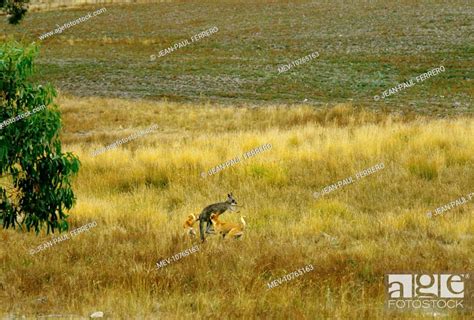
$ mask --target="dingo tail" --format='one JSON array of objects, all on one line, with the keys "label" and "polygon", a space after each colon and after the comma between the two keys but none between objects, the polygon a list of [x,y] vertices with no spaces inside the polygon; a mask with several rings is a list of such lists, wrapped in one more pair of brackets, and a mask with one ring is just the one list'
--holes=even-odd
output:
[{"label": "dingo tail", "polygon": [[246,224],[245,219],[244,221],[245,216],[241,216],[242,228],[243,231],[246,227]]}]

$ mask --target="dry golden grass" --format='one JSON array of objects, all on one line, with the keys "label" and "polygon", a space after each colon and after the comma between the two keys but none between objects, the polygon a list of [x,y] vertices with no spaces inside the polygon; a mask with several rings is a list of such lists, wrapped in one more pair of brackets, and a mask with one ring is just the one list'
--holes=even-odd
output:
[{"label": "dry golden grass", "polygon": [[[107,317],[118,319],[185,319],[192,318],[299,319],[428,318],[432,316],[411,314],[387,315],[384,310],[385,290],[382,276],[393,271],[472,271],[473,223],[473,203],[468,203],[433,219],[427,219],[426,212],[474,191],[474,121],[469,118],[443,120],[417,119],[367,112],[347,105],[318,111],[310,107],[270,108],[200,106],[90,98],[78,99],[63,97],[59,101],[63,115],[65,149],[75,152],[81,158],[82,168],[74,184],[77,200],[70,219],[73,228],[91,221],[97,221],[97,227],[30,257],[28,251],[51,238],[10,230],[2,232],[0,288],[1,314],[36,315],[40,314],[87,315],[96,310],[104,311]],[[204,205],[224,200],[230,190],[244,207],[241,213],[247,217],[248,226],[242,240],[225,241],[213,236],[195,253],[157,271],[156,262],[193,246],[191,240],[181,238],[182,224],[189,213],[199,214]],[[385,163],[385,169],[316,200],[311,193],[381,162]],[[272,149],[204,179],[199,174],[266,142],[272,144]],[[92,158],[90,152],[153,125],[160,126],[156,131]],[[267,283],[311,263],[316,270],[268,291]],[[240,214],[225,213],[221,220],[237,222]],[[452,313],[449,318],[463,318]]]}]

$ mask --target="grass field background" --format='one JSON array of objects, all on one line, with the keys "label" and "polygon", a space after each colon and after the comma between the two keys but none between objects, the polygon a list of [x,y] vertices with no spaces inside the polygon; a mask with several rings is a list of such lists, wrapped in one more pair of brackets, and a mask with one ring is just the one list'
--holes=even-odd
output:
[{"label": "grass field background", "polygon": [[[70,215],[71,230],[95,220],[97,227],[31,256],[28,251],[51,239],[51,235],[26,234],[16,230],[2,230],[0,252],[0,315],[9,319],[51,317],[62,319],[87,318],[93,311],[103,311],[108,319],[433,319],[470,319],[470,315],[428,312],[389,314],[384,308],[386,290],[383,275],[398,271],[431,273],[473,271],[474,200],[430,220],[427,213],[474,191],[474,129],[472,100],[473,6],[467,1],[344,1],[257,1],[180,1],[158,4],[106,5],[107,12],[42,41],[36,81],[42,84],[50,82],[59,89],[63,149],[79,155],[82,165],[73,187],[78,200]],[[226,242],[212,235],[198,252],[157,271],[155,263],[198,244],[182,236],[182,224],[189,213],[199,214],[206,205],[224,200],[230,191],[243,207],[240,213],[224,213],[221,220],[238,222],[240,215],[246,216],[248,225],[243,239]],[[63,24],[103,7],[99,5],[66,10],[29,13],[21,25],[13,27],[0,20],[1,42],[13,36],[27,43]],[[374,101],[373,96],[443,64],[447,71],[381,101]],[[382,162],[386,168],[316,200],[312,193]],[[268,142],[273,148],[204,179],[201,173]],[[152,62],[149,56],[216,25],[219,32]],[[315,270],[269,291],[266,284],[310,263]],[[92,158],[92,152],[157,124],[157,130]],[[317,51],[320,57],[278,76],[278,67]]]},{"label": "grass field background", "polygon": [[[232,108],[89,98],[60,98],[65,126],[62,139],[68,148],[80,156],[83,166],[74,187],[78,200],[70,215],[73,229],[95,220],[97,227],[30,257],[28,251],[52,237],[8,231],[2,232],[2,306],[8,306],[8,314],[59,314],[86,315],[99,309],[111,318],[176,319],[222,317],[226,318],[319,319],[387,318],[384,308],[385,290],[382,277],[391,271],[418,270],[437,273],[441,270],[469,270],[472,266],[473,227],[472,202],[430,220],[425,213],[474,191],[474,125],[471,118],[444,120],[411,119],[364,111],[346,104],[320,111],[312,107],[284,108]],[[182,224],[189,213],[197,214],[208,204],[224,200],[227,192],[232,192],[243,207],[240,214],[224,213],[223,221],[237,221],[241,214],[247,217],[248,227],[242,241],[223,241],[214,236],[196,253],[157,271],[155,263],[193,246],[191,241],[181,237]],[[385,163],[385,169],[318,199],[312,197],[313,192],[381,162]],[[272,149],[203,180],[200,173],[265,143],[272,143]],[[156,131],[93,158],[89,155],[99,148],[152,125],[160,126]],[[269,291],[267,283],[310,263],[316,270]],[[432,312],[417,316],[411,313],[391,316],[409,319],[434,316]],[[462,315],[451,314],[449,318],[462,319]]]},{"label": "grass field background", "polygon": [[[453,114],[472,114],[473,45],[474,41],[472,24],[473,6],[467,1],[403,1],[399,2],[379,1],[231,1],[178,1],[169,3],[106,6],[107,12],[44,40],[38,40],[39,36],[104,6],[100,4],[83,8],[29,14],[21,27],[12,27],[1,21],[1,27],[9,34],[40,42],[43,46],[39,63],[41,72],[37,79],[51,82],[64,91],[74,95],[158,99],[166,98],[171,101],[217,102],[228,104],[255,103],[271,104],[307,102],[314,105],[329,103],[364,103],[373,108],[389,107],[397,111],[411,111],[438,116]],[[374,104],[373,96],[441,65],[445,66],[446,71],[384,100]],[[215,25],[219,28],[219,32],[151,62],[150,56]],[[279,75],[278,66],[289,63],[316,51],[320,54],[318,58]]]}]

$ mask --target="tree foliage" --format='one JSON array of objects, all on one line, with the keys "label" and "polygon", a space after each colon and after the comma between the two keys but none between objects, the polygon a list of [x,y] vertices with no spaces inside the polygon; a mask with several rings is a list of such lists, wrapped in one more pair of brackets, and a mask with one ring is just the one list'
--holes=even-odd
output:
[{"label": "tree foliage", "polygon": [[7,14],[9,23],[14,24],[18,24],[27,12],[29,0],[0,0],[0,6],[1,10]]},{"label": "tree foliage", "polygon": [[42,86],[33,84],[28,80],[34,71],[33,61],[39,51],[35,45],[24,46],[11,40],[0,45],[0,200],[0,220],[5,228],[26,226],[27,230],[33,229],[38,233],[46,224],[48,233],[58,228],[60,232],[68,228],[66,211],[72,208],[75,199],[71,186],[71,178],[78,173],[80,163],[77,157],[71,153],[62,154],[59,136],[61,122],[59,108],[52,102],[57,93],[51,85]]}]

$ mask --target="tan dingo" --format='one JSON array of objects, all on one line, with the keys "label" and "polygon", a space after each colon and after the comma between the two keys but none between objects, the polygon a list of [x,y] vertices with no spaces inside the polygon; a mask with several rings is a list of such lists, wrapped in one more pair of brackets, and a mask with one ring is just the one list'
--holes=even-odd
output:
[{"label": "tan dingo", "polygon": [[183,225],[184,230],[184,234],[192,238],[196,236],[196,233],[193,227],[194,224],[197,220],[194,214],[190,214],[187,218]]},{"label": "tan dingo", "polygon": [[239,224],[219,221],[219,216],[216,214],[212,214],[211,217],[211,221],[216,231],[217,232],[222,235],[223,239],[227,235],[236,239],[242,236],[244,232],[246,225],[246,221],[245,223],[244,217],[241,216],[241,220],[242,224],[241,225]]}]

